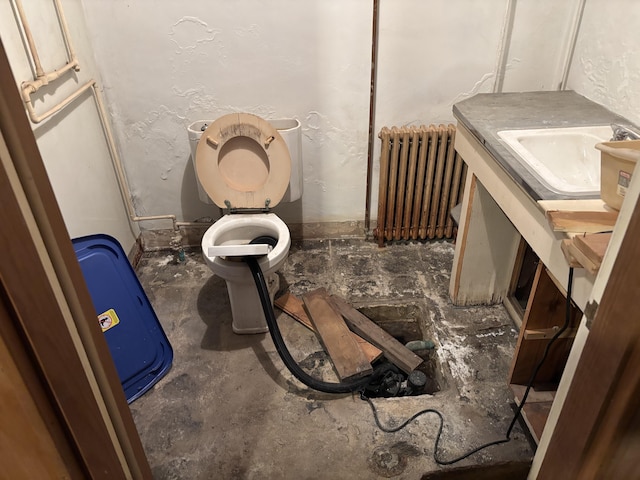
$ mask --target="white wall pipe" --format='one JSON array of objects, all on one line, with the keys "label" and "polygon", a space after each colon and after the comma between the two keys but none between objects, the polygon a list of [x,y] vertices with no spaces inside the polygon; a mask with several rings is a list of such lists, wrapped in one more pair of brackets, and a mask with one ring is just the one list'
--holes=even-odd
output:
[{"label": "white wall pipe", "polygon": [[18,23],[25,37],[29,54],[35,70],[35,80],[41,80],[43,85],[47,84],[51,81],[56,79],[61,75],[72,68],[76,71],[79,71],[79,65],[70,38],[68,26],[59,0],[54,0],[54,5],[58,19],[68,59],[67,64],[61,68],[46,74],[42,66],[32,33],[23,7],[22,0],[13,0],[12,4],[17,14]]},{"label": "white wall pipe", "polygon": [[54,4],[66,50],[68,61],[63,67],[49,72],[44,71],[24,8],[21,0],[13,0],[12,4],[17,15],[18,24],[24,34],[28,52],[35,69],[35,80],[22,82],[21,93],[32,123],[39,123],[50,116],[56,113],[74,100],[90,87],[90,82],[88,82],[75,92],[42,115],[37,115],[31,101],[31,95],[35,93],[42,87],[59,78],[70,70],[79,71],[80,67],[74,52],[70,38],[68,26],[59,0],[54,0]]},{"label": "white wall pipe", "polygon": [[27,49],[29,53],[33,68],[35,77],[38,78],[44,76],[44,71],[38,55],[30,28],[26,20],[26,15],[21,0],[13,0],[12,5],[17,15],[18,25],[22,31],[24,38],[27,43]]},{"label": "white wall pipe", "polygon": [[23,82],[22,87],[22,98],[25,105],[31,121],[36,124],[41,122],[51,116],[57,113],[91,87],[93,80],[86,83],[76,91],[47,111],[39,115],[36,113],[31,100],[31,95],[37,92],[43,86],[47,85],[49,82],[58,78],[72,67],[73,69],[73,64],[68,64],[68,68],[63,71],[61,70],[47,74],[39,79],[32,81]]},{"label": "white wall pipe", "polygon": [[133,205],[131,191],[126,176],[121,159],[119,155],[107,116],[103,100],[96,81],[92,79],[56,105],[41,115],[37,115],[31,101],[31,95],[37,92],[40,88],[57,79],[70,70],[79,71],[80,67],[74,51],[65,17],[59,0],[53,0],[68,55],[69,61],[63,68],[46,73],[42,67],[32,33],[22,5],[21,0],[14,0],[14,5],[18,15],[18,22],[25,36],[28,51],[36,71],[34,80],[23,82],[22,87],[22,97],[31,121],[37,124],[61,111],[88,90],[91,90],[94,98],[119,188],[128,215],[131,221],[135,222],[161,220],[171,220],[173,228],[178,234],[175,240],[177,244],[181,244],[180,226],[202,226],[200,222],[178,222],[175,214],[168,214],[148,216],[138,216]]},{"label": "white wall pipe", "polygon": [[579,0],[578,6],[573,21],[569,43],[566,54],[565,59],[562,77],[557,90],[565,90],[570,70],[581,25],[586,3],[586,0]]},{"label": "white wall pipe", "polygon": [[54,5],[63,37],[67,51],[69,62],[76,58],[75,52],[70,39],[70,35],[67,22],[61,5],[59,0],[54,0]]},{"label": "white wall pipe", "polygon": [[517,0],[507,0],[507,2],[500,39],[500,43],[498,53],[498,57],[496,61],[496,71],[492,93],[501,93],[503,86],[509,47],[511,41]]},{"label": "white wall pipe", "polygon": [[119,187],[124,201],[127,212],[131,220],[135,222],[150,220],[156,220],[167,219],[172,221],[174,230],[178,230],[178,226],[176,220],[176,216],[172,214],[149,216],[140,217],[136,215],[134,206],[131,197],[131,192],[121,159],[116,147],[115,142],[108,119],[106,115],[106,109],[100,92],[95,81],[91,80],[91,85],[94,98],[103,130],[118,182]]}]

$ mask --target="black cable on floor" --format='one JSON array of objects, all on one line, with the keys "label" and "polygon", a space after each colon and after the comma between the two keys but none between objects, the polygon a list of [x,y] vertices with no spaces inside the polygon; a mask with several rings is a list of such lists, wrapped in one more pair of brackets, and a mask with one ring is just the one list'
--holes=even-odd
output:
[{"label": "black cable on floor", "polygon": [[534,369],[528,383],[520,403],[506,432],[505,438],[484,444],[462,455],[451,460],[442,460],[438,458],[439,442],[440,442],[444,421],[443,415],[437,410],[433,409],[425,409],[418,412],[397,427],[384,427],[381,423],[378,416],[377,411],[372,401],[361,392],[361,399],[365,400],[370,406],[372,410],[376,424],[381,430],[387,433],[394,433],[404,428],[411,422],[423,414],[432,413],[438,416],[440,422],[434,445],[433,457],[436,463],[440,465],[449,465],[454,464],[467,458],[482,450],[492,446],[509,442],[511,439],[511,433],[523,409],[538,372],[544,363],[552,345],[562,334],[569,327],[571,316],[571,297],[573,278],[573,268],[569,267],[569,273],[566,302],[565,307],[565,320],[563,325],[554,335],[549,341],[546,346],[542,357]]}]

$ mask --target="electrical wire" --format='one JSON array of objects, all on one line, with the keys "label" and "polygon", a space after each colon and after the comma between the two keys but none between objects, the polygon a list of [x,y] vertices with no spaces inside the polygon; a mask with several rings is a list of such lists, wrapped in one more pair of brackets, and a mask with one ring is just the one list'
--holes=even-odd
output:
[{"label": "electrical wire", "polygon": [[438,416],[439,420],[439,426],[435,441],[433,453],[433,457],[436,463],[440,465],[451,465],[463,460],[486,448],[497,445],[506,443],[510,441],[513,429],[523,409],[531,389],[535,381],[536,376],[544,363],[553,344],[564,332],[569,327],[571,316],[571,298],[573,278],[573,268],[570,266],[569,271],[566,302],[565,307],[565,320],[563,325],[553,336],[549,341],[546,346],[541,359],[537,364],[532,373],[522,398],[518,406],[511,422],[505,434],[505,438],[487,443],[471,450],[462,455],[451,460],[442,460],[438,458],[439,445],[444,423],[444,417],[438,410],[432,409],[425,409],[418,412],[397,427],[386,427],[382,425],[379,419],[377,411],[372,401],[361,392],[361,399],[367,402],[370,406],[372,410],[376,424],[381,430],[387,433],[394,433],[404,428],[415,419],[425,414],[432,413]]},{"label": "electrical wire", "polygon": [[436,415],[440,421],[434,445],[433,456],[436,463],[440,465],[451,465],[463,460],[489,447],[506,443],[510,441],[512,431],[523,409],[538,372],[544,363],[552,345],[569,326],[571,314],[571,297],[573,278],[573,268],[569,268],[565,315],[565,322],[549,341],[546,346],[542,357],[534,369],[528,383],[523,396],[503,439],[496,440],[479,446],[452,460],[443,460],[438,457],[439,446],[444,425],[444,417],[437,409],[425,409],[418,412],[396,427],[385,427],[380,421],[377,410],[370,398],[365,395],[366,386],[377,379],[388,370],[388,365],[377,368],[372,375],[355,381],[334,383],[321,381],[313,377],[300,368],[290,353],[279,330],[271,304],[263,273],[256,258],[249,256],[244,258],[251,271],[265,315],[271,336],[277,351],[285,365],[296,378],[306,385],[317,390],[328,393],[338,393],[359,392],[361,399],[367,402],[371,407],[375,422],[379,429],[386,433],[394,433],[401,430],[420,416],[431,413]]}]

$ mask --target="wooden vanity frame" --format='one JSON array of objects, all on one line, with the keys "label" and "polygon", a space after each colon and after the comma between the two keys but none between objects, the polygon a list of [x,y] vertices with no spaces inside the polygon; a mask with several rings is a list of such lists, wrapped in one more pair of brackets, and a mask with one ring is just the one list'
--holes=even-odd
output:
[{"label": "wooden vanity frame", "polygon": [[[637,434],[640,424],[636,398],[640,393],[640,324],[637,320],[640,246],[636,239],[640,233],[640,207],[634,209],[627,209],[622,227],[619,220],[612,237],[613,251],[602,261],[608,265],[597,278],[581,269],[575,271],[573,300],[584,312],[586,301],[592,298],[599,299],[599,306],[591,316],[592,324],[589,331],[583,318],[579,328],[557,393],[534,390],[528,400],[529,408],[525,415],[531,419],[541,412],[542,403],[553,406],[532,465],[530,478],[632,478],[637,475],[637,460],[640,450]],[[568,269],[560,247],[564,234],[552,231],[545,219],[545,211],[557,209],[559,203],[551,201],[533,202],[501,168],[478,140],[464,126],[458,125],[456,148],[469,166],[468,184],[476,182],[476,192],[466,189],[450,287],[451,298],[458,304],[487,303],[504,299],[509,291],[511,276],[507,275],[498,282],[494,272],[513,269],[517,253],[517,239],[521,233],[550,273],[549,278],[558,278],[561,290],[565,289]],[[513,241],[513,250],[501,252],[490,244],[469,243],[481,237],[482,229],[478,225],[482,219],[482,213],[489,210],[500,217],[503,227],[484,232],[485,241],[499,240],[499,245],[510,245],[509,239]],[[598,207],[599,200],[574,202],[562,200],[575,211],[583,204],[590,211]],[[480,206],[489,208],[477,209],[476,201],[485,202]],[[494,200],[492,205],[486,197]]]},{"label": "wooden vanity frame", "polygon": [[[542,356],[546,342],[553,334],[553,328],[559,328],[564,322],[566,296],[569,268],[561,248],[562,241],[567,238],[565,233],[553,231],[546,218],[546,211],[568,201],[536,202],[512,179],[468,129],[459,124],[455,148],[469,166],[450,284],[450,297],[455,305],[495,304],[503,302],[509,307],[515,279],[519,272],[525,245],[529,244],[539,260],[526,308],[521,318],[513,308],[508,309],[520,331],[508,379],[515,401],[519,403],[534,368]],[[595,276],[583,270],[575,269],[572,297],[574,305],[569,332],[552,349],[545,365],[538,375],[523,412],[523,417],[535,442],[539,442],[556,394],[556,390],[592,287]],[[603,208],[599,201],[585,201],[588,208]],[[584,201],[573,205],[578,209]]]},{"label": "wooden vanity frame", "polygon": [[[455,148],[468,165],[468,172],[449,291],[453,304],[460,305],[493,304],[502,302],[508,295],[521,237],[528,243],[552,275],[566,289],[569,268],[561,249],[561,242],[568,237],[563,233],[553,231],[545,217],[546,210],[555,208],[556,202],[536,202],[508,175],[485,148],[464,125],[458,123]],[[595,277],[582,270],[576,270],[574,278],[573,300],[583,311]],[[603,208],[601,200],[587,202],[585,208]]]}]

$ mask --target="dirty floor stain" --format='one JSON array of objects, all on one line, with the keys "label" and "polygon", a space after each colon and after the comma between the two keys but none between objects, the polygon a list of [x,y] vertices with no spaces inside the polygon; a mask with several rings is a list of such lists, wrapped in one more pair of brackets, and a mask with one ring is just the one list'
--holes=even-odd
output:
[{"label": "dirty floor stain", "polygon": [[[377,429],[369,406],[356,395],[331,395],[311,390],[294,379],[281,362],[268,334],[241,336],[232,333],[230,309],[224,281],[212,275],[198,252],[190,252],[182,264],[159,252],[142,258],[136,272],[175,351],[172,371],[130,406],[156,479],[368,479],[389,478],[418,479],[427,473],[462,466],[529,460],[533,454],[529,440],[518,425],[510,443],[485,450],[451,467],[439,467],[432,458],[438,422],[434,415],[423,415],[398,433],[385,433]],[[295,241],[285,266],[280,273],[281,287],[299,296],[320,286],[343,297],[359,308],[408,316],[414,330],[435,343],[440,389],[435,395],[373,400],[384,425],[397,425],[424,408],[438,409],[446,419],[438,456],[445,459],[456,457],[483,443],[503,438],[513,414],[512,399],[506,381],[517,333],[502,306],[459,308],[450,304],[447,293],[454,246],[447,242],[398,244],[381,248],[364,240]],[[331,365],[314,334],[276,309],[277,319],[293,355],[308,371],[327,380],[336,381]]]}]

